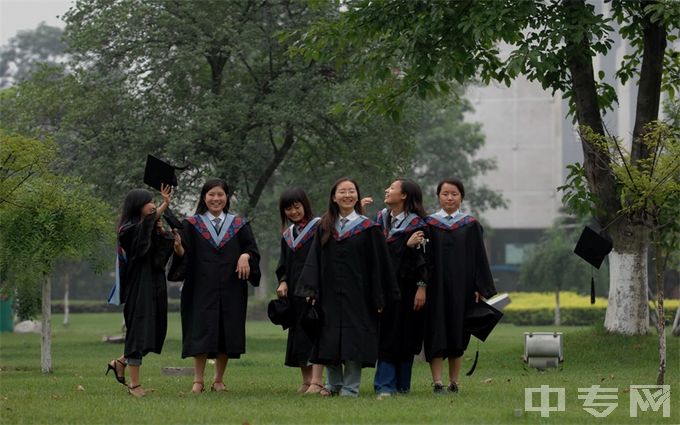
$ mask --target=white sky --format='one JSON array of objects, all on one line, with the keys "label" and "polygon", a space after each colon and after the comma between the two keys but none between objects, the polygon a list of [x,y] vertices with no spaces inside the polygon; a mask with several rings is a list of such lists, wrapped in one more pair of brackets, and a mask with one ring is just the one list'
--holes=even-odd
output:
[{"label": "white sky", "polygon": [[53,26],[64,27],[64,23],[57,16],[63,15],[69,8],[73,1],[71,0],[0,0],[0,46],[4,45],[20,30],[35,29],[42,20],[47,24]]}]

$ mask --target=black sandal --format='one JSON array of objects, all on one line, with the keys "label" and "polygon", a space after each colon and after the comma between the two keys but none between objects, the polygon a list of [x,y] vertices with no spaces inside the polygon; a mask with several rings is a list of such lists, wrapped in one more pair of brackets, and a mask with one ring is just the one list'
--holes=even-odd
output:
[{"label": "black sandal", "polygon": [[191,392],[195,394],[203,393],[205,391],[204,382],[202,381],[194,381],[193,384],[200,384],[201,388],[200,391],[196,392],[197,391],[193,391],[193,386]]},{"label": "black sandal", "polygon": [[[120,359],[116,359],[111,361],[111,362],[107,364],[107,369],[104,375],[108,375],[109,371],[113,370],[114,374],[114,378],[118,381],[117,382],[123,385],[126,385],[125,379],[124,370],[127,365],[127,363],[125,363],[119,360]],[[121,376],[117,374],[117,369],[115,365],[116,361],[117,362],[122,365],[123,365],[123,375]]]},{"label": "black sandal", "polygon": [[146,393],[143,388],[139,394],[133,391],[134,390],[141,387],[141,384],[137,384],[139,385],[132,386],[128,386],[128,393],[138,398],[144,397],[146,394]]},{"label": "black sandal", "polygon": [[[224,381],[216,381],[211,384],[211,389],[210,387],[211,392],[227,392],[227,390],[226,385],[222,382]],[[218,389],[215,386],[215,384],[222,384],[224,388]]]}]

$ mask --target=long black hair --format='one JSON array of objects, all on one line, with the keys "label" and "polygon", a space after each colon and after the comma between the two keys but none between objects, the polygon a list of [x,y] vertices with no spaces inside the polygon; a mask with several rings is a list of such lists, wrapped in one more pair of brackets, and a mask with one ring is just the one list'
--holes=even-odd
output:
[{"label": "long black hair", "polygon": [[219,186],[223,189],[227,196],[227,201],[225,206],[222,211],[227,215],[230,205],[230,198],[231,198],[228,185],[224,180],[217,178],[207,180],[201,190],[200,197],[194,214],[204,214],[208,209],[205,199],[206,194],[212,189]]},{"label": "long black hair", "polygon": [[359,214],[364,214],[364,209],[361,203],[361,198],[360,189],[356,181],[348,177],[344,177],[337,180],[331,189],[329,198],[328,209],[321,218],[319,225],[322,233],[321,238],[321,242],[322,246],[328,242],[335,224],[339,216],[339,206],[335,203],[333,199],[338,186],[342,183],[347,181],[351,182],[355,186],[357,194],[357,201],[354,206],[354,210]]},{"label": "long black hair", "polygon": [[426,215],[423,205],[423,195],[420,186],[415,182],[411,180],[402,178],[398,178],[397,181],[399,181],[401,186],[400,189],[402,193],[408,195],[404,201],[404,209],[406,214],[414,213],[423,219]]},{"label": "long black hair", "polygon": [[145,189],[134,189],[129,191],[124,199],[118,224],[117,229],[118,230],[125,224],[129,222],[136,223],[140,221],[142,207],[148,203],[153,201],[153,194],[149,191]]},{"label": "long black hair", "polygon": [[285,210],[297,202],[298,202],[304,207],[304,217],[307,221],[312,218],[313,214],[310,202],[304,190],[299,187],[292,187],[287,189],[281,194],[279,202],[279,208],[282,225],[284,229],[288,223],[288,219],[286,215]]}]

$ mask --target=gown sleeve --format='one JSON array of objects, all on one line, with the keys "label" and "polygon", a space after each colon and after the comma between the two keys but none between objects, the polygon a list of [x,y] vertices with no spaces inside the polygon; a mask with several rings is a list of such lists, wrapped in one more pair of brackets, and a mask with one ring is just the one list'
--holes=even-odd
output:
[{"label": "gown sleeve", "polygon": [[322,250],[321,243],[322,231],[319,229],[316,233],[313,240],[299,278],[295,285],[295,296],[302,297],[309,297],[317,299],[321,298],[320,288],[321,270],[321,256]]},{"label": "gown sleeve", "polygon": [[[424,248],[416,249],[416,254],[415,267],[418,279],[420,281],[427,283],[429,280],[431,269],[428,259],[428,244],[426,243]],[[426,227],[417,230],[423,231],[426,241],[429,240],[429,229]]]},{"label": "gown sleeve", "polygon": [[280,255],[276,271],[276,275],[279,283],[283,281],[290,283],[286,274],[286,268],[288,253],[288,247],[283,237],[281,239]]},{"label": "gown sleeve", "polygon": [[475,286],[480,294],[485,298],[491,298],[497,293],[492,275],[490,269],[483,240],[483,230],[481,225],[475,224],[475,231],[474,240],[475,246]]},{"label": "gown sleeve", "polygon": [[120,237],[126,252],[129,263],[131,263],[147,254],[151,246],[151,241],[152,233],[155,228],[156,219],[154,214],[152,214],[147,216],[140,222],[123,230]]},{"label": "gown sleeve", "polygon": [[260,256],[259,251],[251,228],[249,224],[245,224],[239,231],[237,235],[239,242],[240,250],[241,254],[248,253],[250,257],[249,261],[250,273],[248,280],[252,286],[256,287],[259,286],[261,275],[260,266],[259,268]]},{"label": "gown sleeve", "polygon": [[180,232],[182,246],[184,247],[184,255],[181,257],[173,253],[171,266],[168,273],[167,280],[179,282],[185,280],[188,261],[187,258],[193,251],[193,241],[191,237],[191,224],[186,220],[183,221],[183,226]]},{"label": "gown sleeve", "polygon": [[118,236],[120,246],[124,249],[127,260],[120,268],[120,300],[121,304],[126,302],[129,283],[132,271],[137,269],[136,265],[141,258],[148,253],[151,246],[151,241],[152,233],[155,227],[155,215],[152,214],[147,216],[141,221],[132,225],[127,225],[122,228]]},{"label": "gown sleeve", "polygon": [[392,267],[388,248],[383,235],[377,226],[369,230],[370,234],[371,250],[371,266],[370,270],[371,274],[368,281],[371,286],[371,293],[375,309],[383,309],[387,303],[400,300],[400,293],[395,273]]}]

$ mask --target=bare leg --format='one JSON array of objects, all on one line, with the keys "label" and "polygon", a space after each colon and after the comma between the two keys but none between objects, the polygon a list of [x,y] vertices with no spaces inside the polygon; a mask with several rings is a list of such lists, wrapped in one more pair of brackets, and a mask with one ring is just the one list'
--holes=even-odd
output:
[{"label": "bare leg", "polygon": [[202,355],[198,355],[194,357],[194,382],[192,388],[192,393],[201,393],[204,389],[204,373],[207,355]]},{"label": "bare leg", "polygon": [[125,375],[125,369],[127,365],[127,360],[124,355],[122,355],[111,363],[115,368],[115,372],[117,377],[119,376],[124,377]]},{"label": "bare leg", "polygon": [[226,387],[224,383],[224,374],[227,366],[228,360],[228,356],[225,354],[218,354],[215,364],[215,368],[214,381],[211,388],[214,391],[225,391]]},{"label": "bare leg", "polygon": [[321,392],[323,388],[323,370],[324,366],[319,364],[312,364],[312,371],[311,376],[310,385],[308,389],[304,394],[315,394]]},{"label": "bare leg", "polygon": [[130,370],[130,382],[128,388],[129,393],[137,397],[141,397],[146,394],[145,390],[141,387],[140,382],[140,365],[128,365]]},{"label": "bare leg", "polygon": [[312,365],[307,365],[309,366],[304,366],[300,367],[302,382],[301,386],[298,389],[297,393],[305,393],[309,388],[312,381]]},{"label": "bare leg", "polygon": [[432,376],[433,383],[438,384],[442,384],[442,376],[443,358],[437,357],[439,358],[433,358],[430,363],[430,367]]},{"label": "bare leg", "polygon": [[312,381],[313,377],[313,366],[309,365],[311,366],[305,366],[300,368],[301,371],[302,383],[305,384],[309,385]]},{"label": "bare leg", "polygon": [[461,357],[449,358],[449,379],[450,383],[458,383],[462,362],[462,355]]}]

